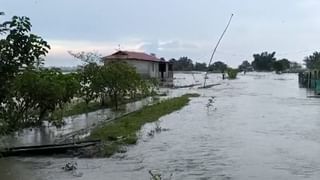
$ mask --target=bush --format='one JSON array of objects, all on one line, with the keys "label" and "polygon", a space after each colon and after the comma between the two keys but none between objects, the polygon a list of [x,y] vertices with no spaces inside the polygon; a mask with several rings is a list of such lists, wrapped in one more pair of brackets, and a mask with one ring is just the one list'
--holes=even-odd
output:
[{"label": "bush", "polygon": [[231,79],[236,79],[237,77],[238,71],[239,70],[230,68],[227,70],[228,78]]}]

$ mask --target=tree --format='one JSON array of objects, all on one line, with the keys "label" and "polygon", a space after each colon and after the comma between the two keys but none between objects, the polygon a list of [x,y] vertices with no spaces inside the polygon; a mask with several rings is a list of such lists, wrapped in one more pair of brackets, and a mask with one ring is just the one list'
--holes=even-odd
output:
[{"label": "tree", "polygon": [[282,60],[278,60],[273,63],[273,68],[276,72],[277,73],[283,72],[284,71],[290,68],[290,61],[286,59],[280,59]]},{"label": "tree", "polygon": [[104,67],[104,73],[103,73],[107,78],[105,79],[106,83],[106,92],[108,96],[109,96],[116,108],[117,110],[118,108],[119,102],[123,97],[132,95],[134,93],[145,91],[147,86],[140,76],[136,71],[135,68],[124,62],[114,61],[115,62],[110,62]]},{"label": "tree", "polygon": [[100,68],[102,68],[95,63],[90,63],[88,64],[83,66],[78,72],[78,76],[81,87],[79,92],[80,98],[81,96],[84,100],[87,106],[90,102],[98,97],[101,90],[100,73]]},{"label": "tree", "polygon": [[192,60],[187,57],[180,57],[179,60],[172,59],[168,61],[171,62],[173,65],[173,70],[178,71],[189,71],[193,70],[193,65],[194,67]]},{"label": "tree", "polygon": [[[81,60],[84,64],[82,65],[78,71],[78,76],[80,83],[81,86],[79,94],[84,100],[87,106],[93,100],[97,98],[101,95],[101,91],[103,91],[103,87],[101,86],[104,82],[101,82],[101,73],[100,75],[101,68],[98,64],[99,61],[101,61],[101,55],[100,55],[96,52],[82,52],[74,53],[71,51],[69,51],[69,54],[74,57]],[[103,101],[104,97],[103,99],[102,97],[102,103]]]},{"label": "tree", "polygon": [[66,103],[70,102],[77,92],[78,91],[79,83],[76,79],[73,74],[63,74],[59,71],[55,70],[43,69],[36,70],[32,69],[27,69],[18,74],[12,83],[11,92],[12,100],[5,103],[2,110],[2,116],[6,126],[6,131],[14,131],[25,127],[41,125],[44,120],[51,122],[62,122],[61,119],[54,119],[52,115],[57,108],[62,109]]},{"label": "tree", "polygon": [[222,72],[226,71],[228,67],[224,62],[218,61],[216,62],[215,62],[208,67],[209,72],[210,71],[217,72]]},{"label": "tree", "polygon": [[11,80],[21,71],[27,67],[31,68],[39,64],[43,61],[42,56],[45,56],[50,48],[46,41],[45,41],[40,37],[31,33],[31,25],[29,17],[20,17],[14,16],[11,21],[9,21],[2,23],[1,27],[3,27],[1,30],[3,34],[7,35],[4,39],[0,39],[0,74],[1,72],[0,81],[0,104],[4,99],[6,94],[8,94],[8,89],[10,85]]},{"label": "tree", "polygon": [[196,62],[194,66],[194,70],[199,71],[206,71],[207,70],[207,66],[206,63],[200,63]]},{"label": "tree", "polygon": [[290,62],[290,70],[294,72],[301,71],[302,69],[302,65],[296,62]]},{"label": "tree", "polygon": [[307,68],[310,69],[320,69],[320,52],[314,52],[313,54],[307,57],[305,57],[304,61],[306,65]]},{"label": "tree", "polygon": [[79,87],[79,83],[76,78],[73,74],[62,74],[60,71],[53,69],[29,70],[29,69],[18,75],[15,79],[14,84],[15,100],[18,102],[23,103],[23,111],[16,111],[23,116],[17,116],[16,120],[28,121],[28,124],[33,124],[37,125],[41,124],[43,120],[52,121],[51,114],[58,108],[63,109],[64,105],[65,104],[71,101],[72,98],[77,94]]},{"label": "tree", "polygon": [[253,68],[257,71],[272,71],[273,69],[273,64],[276,60],[276,58],[274,57],[276,53],[274,52],[272,53],[264,52],[260,54],[253,54],[254,60],[252,63]]},{"label": "tree", "polygon": [[[29,17],[19,17],[15,16],[9,21],[7,21],[0,24],[0,33],[1,37],[0,42],[0,89],[0,129],[4,131],[1,132],[7,132],[11,130],[11,128],[14,129],[18,128],[19,124],[14,124],[17,122],[9,118],[16,114],[17,110],[13,108],[18,106],[20,102],[14,95],[17,94],[13,89],[15,78],[26,69],[33,69],[40,65],[43,61],[42,57],[47,54],[50,47],[42,38],[36,35],[31,33],[31,25]],[[24,108],[23,104],[20,104],[19,108]],[[5,13],[0,13],[1,16]]]},{"label": "tree", "polygon": [[240,71],[252,71],[252,67],[250,63],[246,60],[244,61],[243,61],[241,65],[240,64],[238,68],[239,70]]},{"label": "tree", "polygon": [[273,68],[276,72],[277,74],[281,73],[284,69],[284,68],[283,64],[279,61],[275,61],[273,64]]}]

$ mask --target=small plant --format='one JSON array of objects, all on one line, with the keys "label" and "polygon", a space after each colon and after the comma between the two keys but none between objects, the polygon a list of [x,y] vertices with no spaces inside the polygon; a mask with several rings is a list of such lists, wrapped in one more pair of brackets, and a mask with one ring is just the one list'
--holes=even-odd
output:
[{"label": "small plant", "polygon": [[239,70],[230,68],[227,70],[228,78],[231,79],[236,79],[237,77],[238,71]]},{"label": "small plant", "polygon": [[169,177],[165,178],[163,178],[161,173],[156,170],[149,170],[149,173],[151,176],[150,180],[161,180],[163,179],[166,180],[164,179],[171,180],[173,175],[172,172]]},{"label": "small plant", "polygon": [[208,108],[212,106],[213,106],[214,101],[215,97],[213,95],[212,98],[211,96],[209,100],[208,98],[208,102],[206,106]]}]

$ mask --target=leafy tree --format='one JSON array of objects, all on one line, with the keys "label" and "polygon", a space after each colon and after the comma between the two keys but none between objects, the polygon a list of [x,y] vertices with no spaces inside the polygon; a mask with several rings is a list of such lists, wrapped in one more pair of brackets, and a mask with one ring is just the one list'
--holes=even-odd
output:
[{"label": "leafy tree", "polygon": [[140,76],[136,71],[134,67],[131,66],[124,62],[115,61],[113,62],[109,62],[104,68],[104,73],[103,73],[107,78],[105,79],[106,83],[106,92],[108,96],[109,96],[116,108],[117,110],[118,108],[119,102],[123,97],[147,90],[147,86]]},{"label": "leafy tree", "polygon": [[291,68],[290,67],[291,62],[287,59],[283,58],[285,59],[277,60],[278,61],[283,65],[284,70]]},{"label": "leafy tree", "polygon": [[43,69],[39,70],[27,70],[22,73],[18,75],[14,82],[15,102],[23,108],[21,110],[17,109],[16,111],[19,116],[19,114],[22,116],[11,117],[10,120],[14,119],[17,121],[21,120],[24,121],[28,121],[28,124],[36,125],[41,124],[43,120],[47,120],[52,121],[51,114],[58,108],[62,109],[66,103],[70,102],[71,100],[76,94],[79,88],[79,83],[73,74],[68,74],[64,75],[59,71],[56,70]]},{"label": "leafy tree", "polygon": [[273,63],[273,69],[277,72],[275,73],[279,73],[286,70],[290,68],[290,61],[286,59],[280,59],[282,60],[278,60]]},{"label": "leafy tree", "polygon": [[78,72],[78,76],[80,83],[81,87],[79,92],[79,96],[82,97],[87,105],[93,100],[99,97],[99,92],[100,94],[102,86],[101,88],[100,71],[100,66],[99,66],[95,63],[90,63],[88,64],[83,66]]},{"label": "leafy tree", "polygon": [[[7,132],[11,130],[9,129],[14,129],[18,128],[19,124],[15,124],[16,121],[12,120],[11,117],[15,116],[17,112],[15,108],[20,101],[15,96],[16,92],[13,89],[13,83],[16,77],[22,72],[26,69],[31,69],[35,68],[40,65],[43,61],[42,57],[46,55],[50,47],[42,38],[36,35],[31,33],[31,25],[29,17],[20,17],[14,16],[11,20],[6,22],[0,23],[0,75],[0,127],[3,131],[1,132]],[[19,109],[24,108],[24,104],[20,104]],[[0,13],[1,16],[5,13]]]},{"label": "leafy tree", "polygon": [[168,61],[171,62],[173,65],[173,70],[178,71],[189,71],[193,70],[194,65],[193,64],[192,60],[187,57],[180,57],[179,60],[172,59]]},{"label": "leafy tree", "polygon": [[20,129],[29,126],[40,125],[44,119],[50,122],[61,122],[60,119],[53,119],[51,115],[58,108],[62,109],[67,102],[70,102],[78,90],[79,83],[76,79],[73,74],[67,74],[65,75],[56,70],[41,69],[39,70],[27,69],[17,75],[12,84],[11,89],[11,96],[14,98],[7,100],[2,110],[2,116],[8,132]]},{"label": "leafy tree", "polygon": [[260,54],[253,54],[254,60],[252,63],[253,68],[257,71],[272,71],[273,67],[273,64],[276,60],[276,58],[274,57],[276,53],[274,52],[272,53],[264,52]]},{"label": "leafy tree", "polygon": [[0,102],[3,102],[6,94],[8,94],[8,89],[10,85],[10,81],[21,71],[27,67],[34,67],[42,62],[42,56],[46,55],[50,46],[40,37],[31,33],[31,25],[29,17],[20,17],[14,16],[11,21],[8,21],[1,24],[3,34],[7,35],[4,39],[0,39],[0,74],[1,72],[0,81]]},{"label": "leafy tree", "polygon": [[320,69],[320,52],[314,52],[313,54],[305,58],[304,61],[306,65],[307,68],[310,69]]},{"label": "leafy tree", "polygon": [[[101,55],[95,52],[84,52],[74,53],[71,51],[69,51],[69,54],[76,58],[81,60],[84,64],[82,65],[78,71],[78,76],[80,83],[81,87],[80,89],[79,96],[83,98],[87,106],[93,100],[97,98],[101,95],[101,91],[103,91],[103,83],[101,77],[102,79],[101,73],[100,75],[101,68],[98,64],[99,61],[101,61]],[[104,102],[104,98],[102,98],[102,102]]]},{"label": "leafy tree", "polygon": [[206,71],[207,70],[207,66],[206,63],[200,63],[196,62],[194,66],[194,70],[199,71]]},{"label": "leafy tree", "polygon": [[210,71],[219,72],[223,72],[227,70],[228,66],[224,63],[220,61],[216,61],[218,62],[215,62],[208,67],[209,72]]},{"label": "leafy tree", "polygon": [[252,71],[252,67],[250,63],[246,60],[244,61],[243,61],[241,65],[240,64],[238,68],[239,70],[240,71]]},{"label": "leafy tree", "polygon": [[275,73],[279,73],[278,74],[284,70],[284,68],[283,64],[279,61],[275,61],[273,64],[273,69],[277,72]]}]

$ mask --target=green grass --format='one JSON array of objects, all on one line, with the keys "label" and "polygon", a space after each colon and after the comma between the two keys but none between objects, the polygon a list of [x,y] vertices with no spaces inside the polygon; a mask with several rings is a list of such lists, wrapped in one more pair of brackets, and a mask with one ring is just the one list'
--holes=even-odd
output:
[{"label": "green grass", "polygon": [[121,151],[124,146],[132,144],[136,144],[138,137],[137,133],[145,123],[157,121],[160,117],[178,110],[187,105],[190,100],[190,97],[198,97],[200,94],[187,94],[182,96],[162,101],[156,104],[149,106],[145,107],[142,109],[117,119],[109,123],[107,123],[93,130],[91,134],[90,139],[99,139],[103,141],[102,151],[101,155],[109,157],[115,153]]},{"label": "green grass", "polygon": [[239,70],[230,68],[227,70],[228,78],[231,79],[236,79],[238,72],[238,71]]}]

